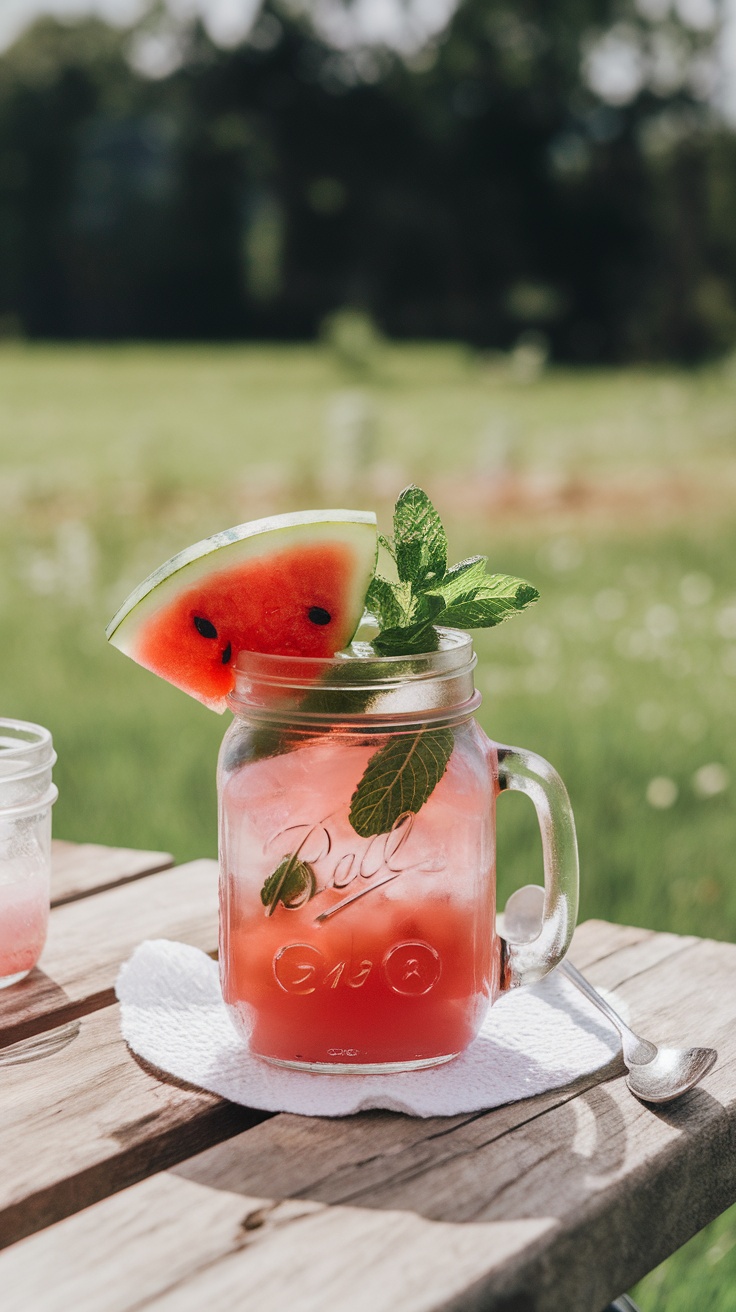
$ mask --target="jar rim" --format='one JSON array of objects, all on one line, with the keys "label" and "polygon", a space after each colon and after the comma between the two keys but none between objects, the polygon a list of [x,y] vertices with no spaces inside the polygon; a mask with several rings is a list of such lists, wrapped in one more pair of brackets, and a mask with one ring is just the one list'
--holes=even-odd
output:
[{"label": "jar rim", "polygon": [[[312,671],[336,669],[344,669],[349,662],[356,667],[374,665],[389,672],[411,663],[416,667],[415,677],[421,677],[422,671],[426,670],[425,677],[433,677],[447,669],[455,669],[461,666],[464,658],[471,658],[473,654],[472,636],[465,631],[436,626],[440,637],[439,645],[435,650],[401,655],[384,655],[375,651],[369,642],[355,642],[347,649],[329,657],[275,654],[243,650],[239,652],[234,666],[236,675],[256,668],[272,671],[271,677],[279,678],[279,671],[287,682],[294,669],[301,666]],[[400,672],[405,677],[405,669]]]},{"label": "jar rim", "polygon": [[467,713],[474,694],[473,671],[477,662],[471,636],[462,630],[440,628],[437,649],[408,655],[381,655],[368,643],[353,643],[349,649],[332,657],[285,656],[241,651],[235,667],[235,688],[227,700],[233,712],[282,717],[318,722],[338,718],[343,721],[392,716],[402,719],[410,715]]},{"label": "jar rim", "polygon": [[0,717],[0,781],[9,782],[13,779],[27,778],[49,769],[57,759],[53,746],[51,731],[38,724],[12,718]]},{"label": "jar rim", "polygon": [[[19,755],[25,752],[34,750],[43,745],[50,745],[52,740],[51,732],[45,727],[33,722],[24,721],[12,718],[0,717],[0,751],[5,755]],[[18,736],[10,746],[2,737],[5,730],[14,731]],[[26,738],[21,737],[25,733]]]}]

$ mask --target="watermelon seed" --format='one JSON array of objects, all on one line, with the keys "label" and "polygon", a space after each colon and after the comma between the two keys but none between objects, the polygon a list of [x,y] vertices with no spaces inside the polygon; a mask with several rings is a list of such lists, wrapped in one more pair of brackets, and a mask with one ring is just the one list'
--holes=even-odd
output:
[{"label": "watermelon seed", "polygon": [[317,625],[323,626],[330,623],[332,617],[328,611],[318,606],[314,606],[309,609],[308,613],[308,617],[311,622]]},{"label": "watermelon seed", "polygon": [[216,639],[218,635],[215,626],[208,620],[199,616],[194,616],[194,624],[198,632],[204,637],[208,639]]},{"label": "watermelon seed", "polygon": [[222,655],[222,664],[224,665],[230,662],[232,652],[232,647],[229,641]]}]

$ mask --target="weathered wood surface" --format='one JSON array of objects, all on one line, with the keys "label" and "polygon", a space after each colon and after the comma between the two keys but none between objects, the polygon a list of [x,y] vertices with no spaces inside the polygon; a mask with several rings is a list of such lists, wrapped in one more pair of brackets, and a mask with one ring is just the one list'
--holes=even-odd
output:
[{"label": "weathered wood surface", "polygon": [[0,1047],[113,1003],[115,982],[120,966],[143,939],[162,937],[181,940],[210,952],[217,948],[217,863],[209,860],[200,860],[54,908],[51,912],[48,939],[38,967],[24,981],[0,993]]},{"label": "weathered wood surface", "polygon": [[471,1312],[596,1312],[736,1199],[736,1036],[733,1018],[736,989],[736,946],[588,922],[577,933],[572,956],[597,985],[613,990],[634,1024],[665,1042],[703,1042],[720,1048],[720,1061],[699,1089],[659,1112],[639,1104],[618,1075],[476,1115],[423,1121],[384,1112],[333,1121],[283,1115],[98,1204],[0,1254],[3,1312],[100,1312],[153,1308],[165,1312],[229,1312],[246,1304],[265,1312],[377,1312],[430,1312],[440,1308]]},{"label": "weathered wood surface", "polygon": [[[6,1245],[240,1130],[262,1119],[264,1114],[237,1107],[205,1092],[161,1079],[131,1055],[120,1034],[118,1006],[113,1006],[0,1051],[0,1246]],[[5,1308],[5,1295],[0,1278],[0,1307]]]},{"label": "weathered wood surface", "polygon": [[52,843],[51,864],[51,905],[57,906],[148,875],[173,866],[173,857],[169,853],[107,847],[95,844],[81,844],[55,839]]}]

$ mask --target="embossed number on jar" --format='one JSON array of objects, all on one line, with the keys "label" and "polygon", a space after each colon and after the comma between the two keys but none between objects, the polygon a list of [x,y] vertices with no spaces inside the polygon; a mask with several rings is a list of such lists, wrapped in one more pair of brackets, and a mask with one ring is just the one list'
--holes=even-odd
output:
[{"label": "embossed number on jar", "polygon": [[339,960],[331,966],[319,949],[307,944],[291,944],[280,948],[273,958],[273,970],[277,982],[285,991],[302,995],[312,993],[318,988],[336,989],[342,984],[354,989],[359,989],[365,984],[373,968],[373,961],[365,958],[356,963],[346,959]]},{"label": "embossed number on jar", "polygon": [[394,992],[405,995],[421,995],[429,992],[439,979],[441,972],[441,960],[437,951],[431,945],[421,941],[408,941],[396,945],[389,949],[383,959],[383,972],[390,987]]},{"label": "embossed number on jar", "polygon": [[319,950],[308,944],[292,944],[283,947],[274,955],[273,968],[277,982],[286,992],[303,995],[313,993],[322,981],[323,974],[326,963],[323,955]]}]

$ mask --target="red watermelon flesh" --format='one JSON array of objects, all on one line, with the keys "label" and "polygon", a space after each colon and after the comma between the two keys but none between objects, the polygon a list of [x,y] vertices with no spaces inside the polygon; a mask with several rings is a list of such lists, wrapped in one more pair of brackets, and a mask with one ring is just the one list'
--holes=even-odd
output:
[{"label": "red watermelon flesh", "polygon": [[363,511],[315,511],[271,517],[224,531],[174,556],[134,590],[108,626],[108,639],[140,664],[219,712],[226,708],[226,698],[234,686],[234,665],[241,650],[290,656],[329,657],[348,644],[361,619],[364,598],[374,570],[376,546],[375,516]]},{"label": "red watermelon flesh", "polygon": [[354,614],[346,613],[345,596],[354,565],[349,547],[334,543],[292,548],[265,559],[249,560],[207,578],[178,597],[148,621],[134,652],[136,661],[186,691],[196,690],[196,695],[207,704],[222,703],[234,685],[233,658],[242,650],[284,655],[328,657],[350,640],[355,627]]}]

